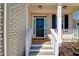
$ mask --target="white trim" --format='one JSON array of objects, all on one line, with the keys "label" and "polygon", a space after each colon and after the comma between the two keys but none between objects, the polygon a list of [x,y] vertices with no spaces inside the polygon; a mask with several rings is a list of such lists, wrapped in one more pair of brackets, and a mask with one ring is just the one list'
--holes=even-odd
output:
[{"label": "white trim", "polygon": [[58,42],[61,43],[62,43],[61,36],[62,24],[62,8],[61,4],[58,4],[57,15],[57,24],[58,36]]},{"label": "white trim", "polygon": [[7,54],[7,44],[6,44],[7,42],[6,37],[7,39],[6,35],[7,33],[6,24],[7,24],[6,17],[7,13],[6,15],[7,5],[5,2],[4,7],[4,56],[8,55]]},{"label": "white trim", "polygon": [[45,16],[44,18],[44,38],[45,36]]},{"label": "white trim", "polygon": [[[35,31],[35,37],[36,37],[36,18],[33,19],[35,20],[35,25],[34,26],[35,27],[35,30],[34,31]],[[33,24],[34,24],[34,23]]]}]

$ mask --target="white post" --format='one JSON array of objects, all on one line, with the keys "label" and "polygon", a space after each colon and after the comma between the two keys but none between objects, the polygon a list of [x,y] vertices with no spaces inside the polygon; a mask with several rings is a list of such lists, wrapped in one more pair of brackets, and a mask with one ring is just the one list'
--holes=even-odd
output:
[{"label": "white post", "polygon": [[[28,16],[29,18],[28,13],[28,4],[25,5],[26,17],[26,34],[25,45],[25,55],[28,56],[29,52],[29,46],[28,48],[29,44],[28,42],[29,40],[28,41],[29,37],[28,38],[29,34],[28,31],[27,33],[28,29]],[[28,32],[28,36],[27,34]]]},{"label": "white post", "polygon": [[[58,56],[59,54],[59,44],[56,40],[55,42],[55,56]],[[57,40],[58,40],[58,39],[57,38]]]},{"label": "white post", "polygon": [[62,41],[61,36],[62,24],[62,8],[61,4],[58,4],[57,13],[57,24],[58,36],[58,41],[61,45]]},{"label": "white post", "polygon": [[57,32],[58,37],[57,38],[56,37],[57,41],[55,41],[55,56],[58,56],[59,54],[59,46],[62,42],[61,35],[61,31],[62,25],[61,27],[62,17],[62,13],[60,12],[62,12],[61,8],[62,8],[60,4],[58,4],[57,11],[57,26],[58,34]]},{"label": "white post", "polygon": [[27,3],[25,7],[26,11],[26,31],[28,29],[29,25],[28,24],[29,16],[28,5]]},{"label": "white post", "polygon": [[8,41],[6,41],[7,35],[6,37],[7,32],[6,28],[8,28],[6,26],[7,22],[6,17],[7,13],[6,15],[7,11],[6,13],[7,9],[7,4],[5,2],[4,7],[4,56],[8,55],[7,54],[7,46],[6,42]]}]

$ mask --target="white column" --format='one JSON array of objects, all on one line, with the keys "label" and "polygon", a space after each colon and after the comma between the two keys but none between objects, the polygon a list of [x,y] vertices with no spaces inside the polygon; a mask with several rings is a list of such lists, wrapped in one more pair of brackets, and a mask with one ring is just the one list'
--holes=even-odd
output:
[{"label": "white column", "polygon": [[28,9],[28,5],[27,3],[25,9],[26,7],[26,30],[28,30],[29,25],[28,24],[29,20],[28,22],[29,18],[29,13]]},{"label": "white column", "polygon": [[61,45],[62,41],[61,36],[62,24],[62,8],[61,4],[58,4],[57,11],[57,23],[58,35],[58,41]]},{"label": "white column", "polygon": [[25,45],[25,55],[28,56],[29,52],[29,46],[28,48],[30,41],[28,44],[29,39],[28,41],[29,37],[28,36],[30,35],[27,35],[28,31],[28,16],[29,18],[28,13],[28,5],[27,3],[25,8],[26,10],[26,37],[25,42],[26,40]]},{"label": "white column", "polygon": [[8,55],[7,54],[7,46],[6,41],[7,43],[6,39],[7,35],[6,34],[7,32],[6,27],[7,29],[6,25],[7,21],[6,22],[6,17],[7,13],[6,15],[7,11],[7,7],[6,9],[7,5],[5,2],[4,7],[4,56]]},{"label": "white column", "polygon": [[25,42],[26,40],[25,45],[25,55],[28,56],[29,55],[30,47],[31,49],[32,38],[33,32],[31,28],[30,29],[29,20],[29,12],[28,7],[29,9],[29,4],[26,4],[26,8],[25,6],[26,10],[26,37]]},{"label": "white column", "polygon": [[61,31],[62,25],[61,27],[62,19],[62,9],[61,11],[62,8],[60,4],[58,4],[57,11],[57,31],[58,29],[57,38],[56,37],[57,41],[55,41],[55,56],[58,56],[59,54],[59,47],[62,42],[61,35]]},{"label": "white column", "polygon": [[56,40],[55,42],[55,56],[58,56],[59,54],[59,44]]}]

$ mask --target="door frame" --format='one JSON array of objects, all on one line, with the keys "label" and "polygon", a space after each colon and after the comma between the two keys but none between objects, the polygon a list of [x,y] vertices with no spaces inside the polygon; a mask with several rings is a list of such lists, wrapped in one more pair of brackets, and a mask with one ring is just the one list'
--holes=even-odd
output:
[{"label": "door frame", "polygon": [[[46,16],[33,16],[32,20],[32,24],[33,34],[33,38],[45,38],[45,24]],[[44,37],[36,37],[36,24],[35,26],[35,30],[34,30],[34,20],[36,20],[36,17],[37,18],[44,18]],[[34,35],[34,31],[35,31],[35,33]],[[36,23],[36,21],[35,22]]]}]

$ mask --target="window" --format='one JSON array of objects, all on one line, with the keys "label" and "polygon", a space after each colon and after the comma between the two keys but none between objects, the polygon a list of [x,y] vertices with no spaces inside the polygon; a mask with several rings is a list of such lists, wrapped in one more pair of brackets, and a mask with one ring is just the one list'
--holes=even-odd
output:
[{"label": "window", "polygon": [[68,15],[65,15],[65,20],[64,25],[65,23],[65,29],[68,29]]},{"label": "window", "polygon": [[53,29],[57,29],[57,24],[56,15],[54,13],[52,16],[52,27]]},{"label": "window", "polygon": [[[62,22],[62,29],[68,29],[68,15],[63,15],[65,16],[61,18],[63,19]],[[52,27],[53,29],[57,29],[57,18],[55,14],[53,14],[52,17]]]},{"label": "window", "polygon": [[62,22],[62,29],[68,29],[68,15],[64,15]]}]

